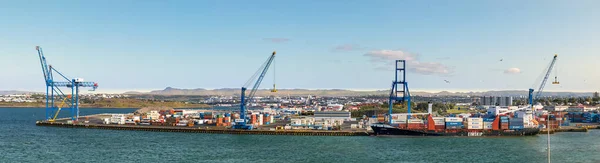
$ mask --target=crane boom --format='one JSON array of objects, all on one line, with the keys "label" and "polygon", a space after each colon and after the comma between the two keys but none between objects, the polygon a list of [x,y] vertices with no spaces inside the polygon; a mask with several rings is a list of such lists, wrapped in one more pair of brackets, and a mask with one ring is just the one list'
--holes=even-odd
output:
[{"label": "crane boom", "polygon": [[[271,56],[267,59],[266,63],[263,67],[259,68],[263,70],[262,71],[259,76],[252,88],[248,97],[248,99],[252,99],[254,96],[266,74],[267,73],[270,66],[275,57],[276,52],[273,52]],[[244,104],[247,104],[247,100],[246,103]]]},{"label": "crane boom", "polygon": [[[533,89],[529,89],[529,103],[532,107],[534,102],[534,101],[540,97],[543,92],[544,89],[547,81],[553,69],[557,59],[557,54],[555,54],[546,71],[543,79],[537,91],[536,93],[535,91],[535,95],[533,95],[534,91]],[[558,82],[556,81],[552,83],[554,83],[558,84]]]},{"label": "crane boom", "polygon": [[545,86],[546,83],[553,68],[557,59],[557,55],[554,55],[553,59],[550,64],[540,86],[534,98],[534,99],[538,99],[541,95]]},{"label": "crane boom", "polygon": [[[275,57],[276,52],[274,51],[270,57],[267,60],[259,69],[248,81],[241,89],[241,93],[240,114],[240,119],[236,121],[236,125],[232,127],[236,129],[252,129],[252,126],[250,126],[246,125],[246,106],[247,106],[249,102],[248,101],[253,99],[257,91],[269,68]],[[246,97],[246,92],[247,88],[252,81],[254,81],[256,77],[258,77],[251,89],[249,94]]]}]

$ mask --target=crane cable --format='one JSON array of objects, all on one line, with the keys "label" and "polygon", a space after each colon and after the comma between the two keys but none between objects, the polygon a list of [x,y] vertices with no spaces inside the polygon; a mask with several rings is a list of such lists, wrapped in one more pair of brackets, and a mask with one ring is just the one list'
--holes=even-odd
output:
[{"label": "crane cable", "polygon": [[553,82],[551,83],[554,84],[560,84],[559,80],[557,79],[558,73],[558,65],[559,64],[555,63],[554,68],[555,72],[554,73],[555,78]]},{"label": "crane cable", "polygon": [[273,90],[272,88],[271,92],[277,92],[276,85],[276,60],[273,60]]}]

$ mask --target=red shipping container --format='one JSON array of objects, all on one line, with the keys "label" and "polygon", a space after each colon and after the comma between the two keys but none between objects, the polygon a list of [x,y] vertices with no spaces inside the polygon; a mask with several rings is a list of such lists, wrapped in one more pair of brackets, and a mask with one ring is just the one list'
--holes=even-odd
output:
[{"label": "red shipping container", "polygon": [[424,129],[425,127],[425,125],[421,123],[409,123],[407,128],[410,129]]}]

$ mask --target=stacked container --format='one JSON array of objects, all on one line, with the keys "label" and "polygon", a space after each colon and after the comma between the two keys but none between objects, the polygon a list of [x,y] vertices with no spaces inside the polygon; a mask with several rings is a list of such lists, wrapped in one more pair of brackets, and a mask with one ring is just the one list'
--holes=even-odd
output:
[{"label": "stacked container", "polygon": [[483,129],[490,130],[488,129],[493,129],[493,123],[495,119],[496,118],[484,118],[483,121]]},{"label": "stacked container", "polygon": [[205,112],[204,115],[204,119],[213,119],[214,117],[212,113],[213,112]]},{"label": "stacked container", "polygon": [[381,115],[379,116],[377,116],[377,121],[382,123],[385,122],[385,116]]},{"label": "stacked container", "polygon": [[471,129],[478,130],[483,129],[483,124],[484,126],[483,119],[484,118],[467,118],[467,122],[466,120],[467,126],[466,124],[467,128],[467,129]]},{"label": "stacked container", "polygon": [[445,117],[445,125],[446,129],[462,129],[464,127],[462,118],[451,117],[447,117],[446,119]]},{"label": "stacked container", "polygon": [[[445,129],[445,118],[443,117],[434,117],[431,119],[433,119],[435,127],[435,129]],[[428,122],[431,123],[432,123],[432,122]]]},{"label": "stacked container", "polygon": [[571,122],[573,122],[578,123],[583,122],[583,117],[581,112],[569,112],[568,115],[571,119],[570,118]]},{"label": "stacked container", "polygon": [[255,114],[251,114],[250,124],[254,125],[257,121],[257,115]]},{"label": "stacked container", "polygon": [[216,122],[216,126],[223,126],[223,118],[219,115],[217,115],[217,118],[215,124]]},{"label": "stacked container", "polygon": [[586,112],[587,113],[583,113],[582,117],[583,117],[581,122],[586,123],[593,123],[598,122],[598,115],[594,113]]},{"label": "stacked container", "polygon": [[524,127],[524,122],[523,118],[513,118],[509,120],[509,129],[514,130],[523,129]]},{"label": "stacked container", "polygon": [[509,129],[509,118],[505,116],[501,116],[503,117],[500,117],[500,129]]},{"label": "stacked container", "polygon": [[270,114],[266,113],[267,114],[264,114],[263,120],[263,124],[266,125],[270,124],[270,116],[271,118]]},{"label": "stacked container", "polygon": [[409,119],[408,122],[407,128],[410,129],[421,129],[425,128],[425,126],[423,120],[419,119]]}]

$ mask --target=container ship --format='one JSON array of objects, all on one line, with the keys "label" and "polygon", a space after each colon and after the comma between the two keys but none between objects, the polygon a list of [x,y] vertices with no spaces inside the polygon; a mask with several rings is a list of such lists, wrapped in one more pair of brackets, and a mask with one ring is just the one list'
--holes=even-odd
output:
[{"label": "container ship", "polygon": [[459,117],[433,117],[429,114],[425,120],[421,119],[409,119],[405,121],[401,120],[391,124],[381,123],[375,123],[371,125],[375,135],[386,135],[409,136],[532,136],[537,135],[540,131],[537,121],[532,118],[531,115],[521,114],[511,118],[507,116],[499,116],[486,118],[470,117],[465,118]]}]

